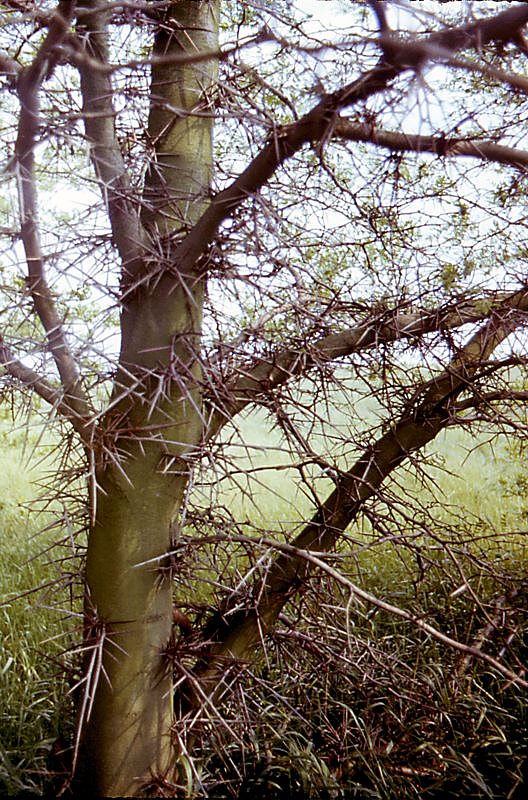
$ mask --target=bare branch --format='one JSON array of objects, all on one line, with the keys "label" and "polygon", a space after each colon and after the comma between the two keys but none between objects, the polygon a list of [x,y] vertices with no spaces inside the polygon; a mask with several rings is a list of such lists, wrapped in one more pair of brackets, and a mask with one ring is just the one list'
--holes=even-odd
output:
[{"label": "bare branch", "polygon": [[426,136],[381,130],[372,125],[363,123],[355,123],[341,118],[336,124],[333,130],[334,136],[351,141],[371,143],[378,146],[387,148],[392,151],[401,152],[429,153],[444,157],[472,157],[517,168],[524,170],[528,169],[528,151],[502,146],[490,141],[438,136]]},{"label": "bare branch", "polygon": [[455,403],[453,407],[454,411],[458,412],[487,405],[498,402],[510,402],[523,403],[528,401],[528,391],[522,390],[515,390],[510,389],[506,390],[500,390],[489,392],[480,393]]},{"label": "bare branch", "polygon": [[291,348],[281,349],[265,358],[260,358],[242,371],[234,370],[231,376],[223,377],[222,382],[227,389],[220,398],[210,397],[211,406],[216,407],[211,416],[207,436],[214,437],[228,420],[232,419],[250,403],[257,401],[273,389],[296,377],[306,374],[312,366],[333,361],[373,347],[401,340],[413,340],[436,331],[452,330],[468,324],[477,322],[495,314],[515,314],[528,312],[528,290],[522,289],[514,293],[501,294],[432,311],[423,310],[405,313],[398,309],[373,316],[355,327],[323,337],[309,349]]},{"label": "bare branch", "polygon": [[25,386],[32,389],[43,399],[49,404],[57,408],[62,401],[62,395],[47,380],[15,358],[11,351],[5,343],[3,337],[0,337],[0,362],[8,374]]},{"label": "bare branch", "polygon": [[82,388],[76,364],[67,342],[51,291],[47,282],[38,228],[38,206],[34,164],[34,149],[39,127],[39,92],[42,82],[55,66],[56,48],[66,35],[76,3],[71,0],[61,0],[51,20],[48,33],[31,65],[20,72],[17,83],[17,90],[21,107],[15,153],[20,195],[21,237],[25,252],[28,268],[28,290],[32,298],[35,310],[45,330],[52,355],[60,375],[66,397],[65,401],[78,416],[87,416],[89,412],[88,402]]},{"label": "bare branch", "polygon": [[[444,645],[464,654],[468,663],[473,659],[485,662],[511,682],[528,688],[528,681],[523,678],[523,670],[518,674],[509,669],[497,659],[483,651],[482,645],[486,638],[493,629],[493,625],[487,625],[476,644],[469,645],[452,638],[418,616],[377,597],[363,589],[334,567],[324,560],[325,553],[302,548],[292,545],[263,537],[257,540],[251,537],[231,533],[226,535],[227,541],[254,545],[270,550],[280,551],[287,558],[307,562],[322,571],[331,576],[333,580],[349,589],[352,596],[393,615],[402,618]],[[210,539],[201,538],[199,542],[219,541],[220,535]]]},{"label": "bare branch", "polygon": [[142,264],[144,235],[140,220],[138,204],[132,198],[129,179],[117,139],[114,120],[115,114],[112,101],[113,91],[109,74],[90,66],[93,60],[104,65],[108,65],[108,47],[106,27],[108,11],[95,0],[83,0],[83,10],[79,10],[77,29],[79,41],[83,43],[88,56],[86,60],[80,59],[78,66],[80,75],[85,129],[90,145],[90,153],[108,212],[113,238],[121,257],[125,274],[137,272]]},{"label": "bare branch", "polygon": [[91,445],[91,434],[86,418],[78,416],[74,411],[70,402],[66,401],[62,393],[52,386],[44,377],[25,365],[15,357],[9,347],[5,344],[4,339],[0,335],[0,363],[7,373],[20,384],[32,390],[55,410],[59,414],[69,421],[80,436],[85,445]]},{"label": "bare branch", "polygon": [[15,61],[5,54],[0,54],[0,74],[7,76],[8,78],[13,79],[20,73],[21,69],[20,65]]},{"label": "bare branch", "polygon": [[202,50],[194,53],[172,53],[164,55],[155,55],[142,59],[134,59],[120,63],[111,63],[92,56],[75,40],[70,40],[62,46],[61,50],[68,61],[79,69],[83,68],[109,76],[119,71],[133,69],[143,66],[170,66],[193,65],[214,60],[221,62],[226,61],[230,56],[243,50],[263,43],[267,41],[274,41],[274,37],[259,32],[257,35],[241,44],[237,44],[231,47],[223,49]]},{"label": "bare branch", "polygon": [[[314,516],[292,543],[296,548],[326,552],[332,549],[346,529],[357,517],[367,500],[375,495],[386,478],[413,453],[421,449],[449,424],[457,398],[477,374],[480,366],[491,354],[519,325],[519,313],[507,311],[502,314],[494,314],[471,338],[441,375],[421,385],[414,394],[400,418],[390,429],[368,448],[350,470],[335,477],[335,488]],[[273,625],[287,600],[304,586],[307,573],[306,560],[284,553],[277,557],[261,582],[253,591],[254,604],[240,609],[238,597],[233,599],[237,606],[237,613],[228,607],[222,609],[211,621],[205,632],[205,640],[212,642],[207,655],[203,656],[197,669],[200,676],[208,685],[211,680],[216,681],[219,665],[227,658],[246,658],[261,637],[261,631]],[[528,294],[524,293],[522,311],[528,310]]]},{"label": "bare branch", "polygon": [[390,30],[387,19],[385,5],[381,0],[368,0],[368,4],[376,17],[380,34],[383,36],[390,34]]},{"label": "bare branch", "polygon": [[394,54],[392,48],[393,35],[387,19],[385,3],[381,0],[368,0],[368,4],[372,10],[376,18],[380,34],[379,41],[383,55],[381,63],[385,60],[391,61]]},{"label": "bare branch", "polygon": [[314,554],[307,550],[299,550],[295,553],[296,548],[288,548],[283,545],[278,545],[278,549],[281,549],[307,561],[328,574],[337,582],[349,589],[353,595],[382,610],[406,620],[419,629],[428,634],[441,643],[464,654],[468,658],[475,658],[488,664],[510,681],[528,689],[528,681],[523,678],[521,674],[515,673],[506,667],[497,659],[484,652],[481,646],[464,644],[443,633],[423,619],[403,609],[378,598],[364,590],[322,559],[318,554]]},{"label": "bare branch", "polygon": [[514,73],[505,71],[492,65],[486,64],[480,64],[464,59],[451,56],[446,59],[446,63],[450,66],[473,73],[482,75],[495,81],[507,85],[513,89],[524,93],[528,93],[528,79],[524,76]]}]

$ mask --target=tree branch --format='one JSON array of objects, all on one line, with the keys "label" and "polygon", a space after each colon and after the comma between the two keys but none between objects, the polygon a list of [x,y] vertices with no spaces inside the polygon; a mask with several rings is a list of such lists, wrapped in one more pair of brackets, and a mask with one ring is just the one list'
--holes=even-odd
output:
[{"label": "tree branch", "polygon": [[21,71],[21,66],[14,60],[7,55],[2,53],[0,56],[0,74],[6,76],[10,81],[14,81]]},{"label": "tree branch", "polygon": [[260,32],[254,37],[241,44],[237,44],[224,49],[219,48],[190,53],[172,53],[164,55],[153,55],[147,58],[131,60],[119,63],[102,62],[99,58],[92,57],[74,41],[70,41],[62,48],[66,59],[77,68],[81,67],[107,75],[111,75],[120,71],[136,69],[143,66],[172,66],[193,65],[214,60],[220,62],[226,61],[232,55],[237,54],[244,50],[261,44],[268,41],[274,41],[273,37]]},{"label": "tree branch", "polygon": [[[454,57],[449,57],[445,62],[450,66],[480,75],[506,85],[513,89],[524,93],[528,93],[528,78],[519,74],[508,72],[492,65],[488,64],[479,64],[465,59]],[[516,41],[518,37],[513,37],[512,42]]]},{"label": "tree branch", "polygon": [[28,268],[27,286],[37,315],[44,327],[51,352],[60,375],[65,395],[65,402],[77,416],[88,416],[89,406],[81,384],[76,364],[67,342],[51,291],[47,282],[37,222],[38,212],[34,150],[39,128],[39,93],[42,82],[55,67],[56,47],[65,38],[76,4],[71,0],[61,0],[51,19],[48,32],[31,65],[20,72],[17,81],[17,90],[21,106],[15,153],[18,180],[21,223],[21,237],[25,252]]},{"label": "tree branch", "polygon": [[34,0],[3,0],[2,5],[13,11],[17,11],[23,14],[27,15],[28,19],[35,20],[45,25],[49,20],[49,13],[36,9]]},{"label": "tree branch", "polygon": [[280,166],[308,143],[318,141],[331,134],[339,112],[386,89],[394,79],[406,71],[419,69],[427,60],[453,54],[458,51],[471,48],[479,48],[492,41],[509,41],[515,38],[523,26],[528,23],[528,6],[522,3],[492,17],[457,28],[440,31],[422,39],[400,40],[391,39],[392,57],[388,63],[386,52],[383,62],[343,88],[325,96],[314,108],[296,122],[277,129],[266,146],[230,186],[218,194],[190,232],[175,250],[173,257],[175,272],[183,264],[196,263],[205,252],[221,224],[249,197],[255,194],[271,177]]},{"label": "tree branch", "polygon": [[403,313],[398,309],[376,315],[355,327],[323,337],[311,347],[280,349],[265,358],[260,358],[243,370],[233,370],[232,376],[223,376],[219,394],[209,396],[211,412],[207,434],[208,439],[217,435],[224,425],[238,414],[248,405],[266,397],[269,392],[295,377],[303,375],[314,365],[327,363],[373,347],[401,340],[413,340],[429,333],[456,329],[464,325],[478,322],[490,316],[523,313],[528,312],[528,290],[523,288],[517,292],[497,295],[441,309]]},{"label": "tree branch", "polygon": [[370,124],[352,122],[345,119],[340,119],[333,128],[334,136],[351,141],[368,143],[387,148],[392,151],[404,152],[429,153],[440,156],[451,156],[473,157],[525,170],[528,169],[528,151],[502,146],[489,141],[454,138],[439,136],[426,136],[381,130]]},{"label": "tree branch", "polygon": [[528,401],[528,391],[522,390],[509,390],[499,390],[491,392],[485,392],[465,399],[454,404],[453,409],[458,412],[474,408],[478,408],[483,405],[489,405],[496,402],[505,402],[512,401],[518,403],[523,403]]},{"label": "tree branch", "polygon": [[5,343],[3,338],[0,334],[0,363],[8,374],[19,383],[33,391],[60,414],[71,423],[85,445],[91,445],[91,432],[86,418],[77,416],[70,403],[65,400],[63,394],[55,388],[43,377],[16,358],[10,349]]},{"label": "tree branch", "polygon": [[518,674],[505,667],[500,661],[484,652],[481,646],[464,644],[448,636],[422,619],[401,608],[380,599],[362,589],[341,573],[321,559],[318,555],[306,550],[299,550],[295,553],[296,548],[286,548],[282,545],[277,546],[286,552],[290,551],[291,555],[305,560],[331,576],[335,581],[348,588],[353,595],[382,610],[406,620],[419,629],[428,634],[437,641],[459,652],[464,653],[467,659],[475,658],[486,663],[513,683],[528,688],[528,681],[522,678],[523,671]]},{"label": "tree branch", "polygon": [[[434,379],[421,385],[414,394],[397,423],[368,448],[349,471],[341,473],[335,480],[335,488],[310,521],[292,543],[297,549],[327,552],[332,549],[346,529],[358,516],[366,501],[375,495],[386,478],[412,454],[422,448],[449,424],[456,399],[477,375],[480,366],[491,354],[519,325],[519,314],[507,312],[493,314],[458,353],[444,372]],[[213,690],[220,669],[224,669],[226,660],[248,658],[265,630],[272,626],[287,600],[305,585],[308,566],[303,558],[284,553],[275,559],[261,582],[252,591],[253,602],[240,607],[240,597],[231,597],[205,628],[204,641],[211,643],[196,668],[196,675],[207,691]],[[528,310],[528,296],[525,292],[521,310]]]},{"label": "tree branch", "polygon": [[482,650],[482,644],[496,626],[492,623],[485,626],[475,645],[467,645],[445,634],[422,618],[379,598],[363,589],[325,561],[325,553],[301,548],[285,543],[261,537],[257,539],[237,534],[228,534],[224,537],[219,536],[200,538],[200,544],[217,542],[223,539],[233,542],[251,545],[281,552],[287,557],[306,562],[329,575],[333,580],[349,589],[352,596],[386,612],[404,619],[439,642],[465,655],[465,662],[469,662],[473,659],[484,661],[508,680],[518,685],[528,688],[528,681],[522,677],[523,671],[518,674],[504,666],[500,661]]},{"label": "tree branch", "polygon": [[80,75],[85,131],[90,144],[90,154],[109,216],[114,241],[122,260],[124,275],[132,275],[139,271],[143,263],[145,236],[140,220],[138,203],[132,200],[130,182],[116,135],[115,124],[115,113],[112,102],[113,92],[110,76],[103,70],[92,69],[90,65],[92,60],[108,66],[107,11],[97,0],[83,0],[83,9],[78,12],[77,33],[87,53],[87,60],[79,59],[78,68]]}]

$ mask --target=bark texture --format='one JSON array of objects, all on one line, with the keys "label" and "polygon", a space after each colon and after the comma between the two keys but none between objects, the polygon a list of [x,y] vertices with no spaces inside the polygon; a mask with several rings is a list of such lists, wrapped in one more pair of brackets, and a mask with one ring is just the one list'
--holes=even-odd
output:
[{"label": "bark texture", "polygon": [[[122,189],[127,184],[120,163],[113,158],[115,137],[108,120],[88,122],[87,130],[92,142],[92,157],[99,175],[105,174],[109,212],[123,261],[122,348],[111,408],[103,420],[97,446],[97,499],[95,519],[89,538],[86,579],[87,669],[82,779],[87,792],[100,796],[141,796],[172,777],[176,761],[171,739],[172,709],[172,678],[164,657],[172,626],[171,580],[162,558],[170,547],[170,532],[174,517],[182,505],[192,461],[200,445],[202,429],[200,402],[200,344],[204,282],[202,265],[188,262],[172,266],[172,252],[179,235],[199,217],[209,190],[212,158],[212,118],[209,93],[216,76],[216,65],[210,61],[192,65],[156,64],[152,69],[149,131],[153,159],[146,181],[142,213],[123,200]],[[153,55],[212,50],[217,46],[218,15],[216,2],[175,2],[162,14]],[[104,20],[94,14],[86,21],[93,54],[105,56]],[[89,81],[84,88],[85,107],[107,102],[103,84],[97,93]],[[112,193],[118,183],[122,192]]]}]

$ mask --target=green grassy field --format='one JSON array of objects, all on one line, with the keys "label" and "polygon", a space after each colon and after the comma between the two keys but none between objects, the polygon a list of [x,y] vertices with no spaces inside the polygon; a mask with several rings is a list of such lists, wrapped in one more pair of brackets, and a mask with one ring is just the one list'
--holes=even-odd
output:
[{"label": "green grassy field", "polygon": [[[525,528],[528,512],[522,463],[502,438],[487,444],[483,433],[475,450],[470,437],[463,432],[451,431],[441,436],[428,455],[427,480],[412,468],[387,486],[388,493],[402,501],[389,523],[402,537],[382,537],[367,521],[352,527],[346,545],[355,579],[371,592],[407,608],[417,603],[428,614],[434,609],[436,622],[451,635],[465,637],[470,629],[476,632],[481,621],[467,617],[468,592],[455,590],[464,582],[456,567],[471,569],[471,587],[488,600],[499,592],[503,575],[526,576]],[[15,796],[24,792],[41,793],[50,754],[57,737],[70,737],[74,720],[58,656],[71,642],[63,633],[76,625],[76,619],[69,616],[70,598],[57,579],[69,569],[48,546],[65,535],[64,508],[57,501],[46,510],[35,514],[35,503],[55,458],[49,445],[38,443],[38,429],[28,435],[23,428],[11,432],[5,419],[0,427],[0,569],[2,653],[0,667],[0,793]],[[433,642],[424,643],[415,630],[383,614],[358,606],[353,623],[357,641],[370,640],[396,657],[411,699],[417,685],[430,687],[435,716],[444,714],[443,724],[457,730],[441,752],[453,749],[452,764],[470,787],[465,794],[437,794],[442,796],[501,797],[478,785],[480,773],[463,750],[469,738],[463,725],[480,726],[481,737],[471,752],[494,752],[500,744],[517,775],[507,784],[518,792],[521,756],[510,751],[520,747],[499,742],[509,721],[523,731],[527,713],[517,694],[513,703],[499,704],[479,688],[469,699],[443,698],[445,677],[454,666],[453,656]],[[299,475],[277,431],[270,429],[262,413],[242,419],[238,434],[226,434],[222,456],[232,473],[213,490],[214,504],[245,524],[249,533],[261,531],[291,534],[313,509],[313,499],[298,482]],[[310,662],[293,664],[276,678],[282,697],[301,702],[328,723],[336,707],[345,709],[349,728],[363,745],[354,744],[355,757],[363,764],[362,780],[375,787],[370,793],[350,796],[417,797],[421,779],[409,782],[407,795],[402,787],[405,771],[395,779],[388,756],[413,759],[435,744],[423,734],[432,720],[408,718],[406,746],[383,739],[383,754],[370,718],[381,703],[387,716],[393,713],[388,663],[383,656],[379,671],[380,696],[355,694],[348,672],[324,683]],[[314,786],[329,779],[327,756],[318,757],[304,727],[278,711],[251,736],[269,738],[269,745],[253,745],[275,753],[280,775],[284,758],[305,761]],[[325,625],[335,625],[336,641],[350,624],[346,598],[337,592],[332,614],[324,609],[313,609]],[[468,552],[453,563],[426,529],[434,524],[446,541]],[[315,482],[322,499],[333,484],[322,472]],[[63,519],[60,528],[46,529],[56,517]],[[486,565],[480,576],[475,572],[479,557]],[[262,677],[258,677],[255,695],[263,692]],[[380,502],[378,512],[382,518],[389,507]],[[343,764],[335,774],[347,780]],[[345,425],[345,419],[336,415],[334,425]],[[406,510],[416,503],[417,511],[406,517]],[[418,586],[416,577],[421,568],[425,576]],[[416,561],[420,550],[426,569]],[[305,796],[319,796],[304,786]],[[465,780],[474,768],[475,779]],[[305,697],[298,699],[301,686]]]},{"label": "green grassy field", "polygon": [[[528,522],[528,500],[522,459],[504,436],[493,437],[483,432],[476,437],[457,429],[450,429],[440,434],[427,448],[425,465],[420,472],[407,465],[399,469],[394,479],[386,481],[384,488],[387,495],[415,497],[440,522],[452,522],[457,518],[470,529],[477,526],[483,535],[495,536],[525,529]],[[315,507],[313,498],[306,489],[279,432],[270,426],[263,413],[246,416],[236,429],[225,435],[226,445],[221,457],[231,466],[231,475],[220,483],[215,498],[218,504],[225,504],[237,519],[247,519],[255,524],[260,522],[288,530],[290,526],[308,517]],[[314,483],[319,499],[323,500],[333,488],[332,482],[319,467],[308,465],[305,474],[315,479]],[[334,453],[335,463],[341,467],[350,466],[361,451],[348,444],[344,452]],[[336,446],[319,432],[314,439],[324,452],[335,451]],[[340,423],[338,412],[332,424],[339,427]]]},{"label": "green grassy field", "polygon": [[[521,798],[524,794],[528,736],[525,689],[509,686],[483,665],[470,660],[467,675],[460,654],[421,634],[410,624],[357,600],[330,580],[314,579],[304,601],[285,608],[283,627],[270,644],[265,682],[259,674],[244,695],[248,704],[266,709],[266,719],[238,732],[247,738],[246,752],[258,753],[244,798],[331,797],[409,798]],[[377,597],[425,618],[440,631],[471,647],[491,618],[501,627],[482,647],[493,655],[525,662],[527,562],[527,503],[524,460],[507,439],[483,431],[474,439],[465,431],[450,429],[430,445],[423,465],[408,465],[383,486],[383,498],[371,504],[372,517],[353,524],[338,549],[338,566],[358,585]],[[230,519],[244,521],[238,529],[255,538],[265,534],[291,536],[314,511],[314,498],[303,487],[280,433],[261,414],[241,420],[237,431],[227,435],[221,457],[237,469],[221,483],[215,495],[216,507],[228,530]],[[317,466],[308,467],[321,501],[332,490],[332,483]],[[234,550],[215,549],[211,561],[220,573],[229,575]],[[345,456],[335,450],[337,464],[353,463],[361,449],[351,446]],[[344,431],[347,416],[332,412],[332,427]],[[287,633],[289,618],[302,638]],[[495,604],[504,602],[507,611],[497,615]],[[322,451],[332,452],[333,439],[328,438]],[[348,653],[346,667],[336,653]],[[367,427],[373,406],[363,416]],[[329,777],[328,764],[339,762]],[[508,599],[515,586],[517,600]],[[324,430],[316,433],[322,443]]]},{"label": "green grassy field", "polygon": [[23,792],[39,793],[49,753],[57,737],[71,725],[67,691],[56,658],[65,645],[61,635],[72,624],[56,606],[65,605],[66,596],[55,593],[60,569],[53,561],[55,556],[46,551],[57,536],[57,529],[43,531],[61,510],[56,507],[45,511],[34,510],[41,490],[39,486],[46,478],[50,447],[39,442],[39,431],[28,432],[23,426],[11,432],[5,419],[0,428],[0,597],[0,638],[2,642],[0,669],[0,792],[5,795],[17,795]]}]

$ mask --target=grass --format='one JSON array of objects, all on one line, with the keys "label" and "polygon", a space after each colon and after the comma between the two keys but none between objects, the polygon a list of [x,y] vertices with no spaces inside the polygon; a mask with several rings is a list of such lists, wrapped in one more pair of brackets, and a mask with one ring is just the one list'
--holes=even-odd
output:
[{"label": "grass", "polygon": [[[57,568],[47,556],[37,557],[56,539],[57,531],[39,532],[49,521],[50,514],[35,514],[29,509],[37,494],[35,483],[43,478],[46,467],[44,461],[35,466],[39,453],[50,449],[38,446],[36,434],[32,435],[23,430],[12,432],[3,423],[0,433],[1,448],[0,463],[0,594],[0,636],[2,643],[0,670],[0,795],[15,796],[23,793],[40,794],[47,779],[48,758],[55,741],[67,731],[68,721],[66,689],[56,658],[63,645],[52,641],[67,627],[63,616],[49,608],[58,599],[52,596],[57,581]],[[48,591],[36,592],[34,588],[51,584]]]},{"label": "grass", "polygon": [[[314,577],[301,602],[295,600],[285,607],[281,624],[268,645],[266,668],[253,674],[248,670],[246,683],[223,713],[240,745],[220,736],[210,755],[211,796],[267,798],[307,797],[444,798],[519,798],[525,794],[528,736],[526,690],[512,686],[472,658],[466,666],[462,656],[417,631],[412,625],[340,593],[330,581]],[[485,651],[514,666],[526,662],[527,545],[525,532],[528,506],[524,462],[504,436],[489,440],[484,431],[476,439],[461,430],[447,430],[428,449],[424,471],[412,464],[384,485],[384,496],[371,502],[369,517],[351,526],[340,549],[340,568],[362,587],[382,599],[416,613],[444,633],[472,646],[491,618],[497,623],[482,644]],[[276,532],[290,535],[314,509],[313,498],[299,488],[299,470],[293,466],[280,433],[267,427],[264,415],[243,419],[238,433],[227,434],[222,459],[237,461],[239,472],[223,482],[215,498],[216,510],[225,509],[225,519],[243,520],[248,534]],[[226,788],[236,773],[245,777],[221,796],[214,780],[224,773]],[[222,582],[230,587],[229,569],[235,553],[227,547]],[[320,499],[332,489],[332,482],[322,474],[317,480]],[[242,442],[258,444],[252,452],[245,451]],[[215,566],[222,560],[214,550]],[[245,708],[246,726],[239,716]],[[345,460],[354,463],[353,451]]]},{"label": "grass", "polygon": [[[304,599],[286,606],[278,628],[269,641],[265,665],[244,674],[234,696],[222,707],[223,725],[212,727],[199,770],[211,797],[269,798],[414,797],[521,798],[528,722],[525,692],[508,686],[484,667],[472,663],[465,674],[460,673],[460,657],[391,615],[356,602],[325,577],[314,578]],[[352,526],[344,544],[342,569],[369,591],[397,605],[417,610],[448,634],[471,643],[502,592],[526,581],[526,554],[523,531],[528,513],[522,462],[503,438],[471,450],[473,440],[461,431],[448,431],[429,449],[426,475],[412,467],[386,486],[386,497],[373,502],[369,518]],[[57,658],[65,643],[60,636],[72,622],[49,606],[67,604],[67,596],[25,592],[58,579],[53,556],[34,557],[57,538],[57,529],[39,533],[61,509],[53,506],[47,515],[28,513],[49,463],[34,464],[35,436],[8,432],[7,425],[0,429],[2,452],[0,463],[0,585],[4,604],[0,608],[0,634],[4,643],[0,668],[0,792],[8,796],[44,792],[55,741],[69,738],[73,724],[66,684]],[[263,531],[290,535],[315,506],[277,430],[270,430],[262,413],[242,419],[240,434],[227,432],[221,454],[227,467],[203,476],[214,485],[196,491],[196,498],[253,533]],[[216,580],[229,586],[238,581],[251,557],[243,554],[233,569],[233,549],[213,553],[214,562],[190,569],[190,581],[204,579],[203,601],[215,599]],[[318,465],[306,465],[322,499],[333,485]],[[519,643],[527,626],[521,613],[508,608],[504,616]],[[476,607],[469,589],[460,589],[465,579],[484,604]],[[504,643],[501,637],[485,644],[496,655]],[[336,415],[332,422],[344,429],[347,415]],[[355,457],[352,443],[345,458],[349,464]],[[527,661],[521,645],[516,644],[518,657]]]}]

